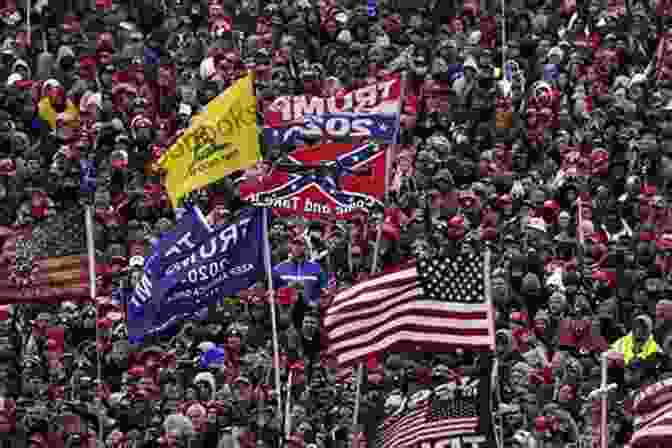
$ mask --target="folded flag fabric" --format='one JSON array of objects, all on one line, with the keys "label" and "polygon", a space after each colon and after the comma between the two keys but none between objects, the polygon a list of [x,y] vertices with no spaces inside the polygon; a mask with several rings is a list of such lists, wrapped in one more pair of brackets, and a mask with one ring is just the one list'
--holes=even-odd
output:
[{"label": "folded flag fabric", "polygon": [[486,447],[489,440],[491,424],[490,399],[490,379],[484,369],[483,374],[476,376],[460,376],[438,384],[433,384],[431,388],[421,389],[411,395],[402,395],[399,390],[391,392],[385,399],[385,416],[377,427],[374,446],[378,448],[399,448],[433,446],[465,446]]},{"label": "folded flag fabric", "polygon": [[267,244],[264,230],[265,210],[251,207],[242,211],[236,220],[225,226],[204,231],[201,213],[193,209],[184,215],[174,230],[163,237],[155,246],[155,250],[145,263],[144,272],[128,304],[128,325],[129,343],[139,343],[148,335],[161,334],[170,329],[180,320],[203,317],[203,311],[222,297],[231,296],[257,282],[262,274]]},{"label": "folded flag fabric", "polygon": [[638,448],[654,446],[667,446],[672,438],[672,377],[642,388],[633,402],[632,413],[635,418],[635,431],[630,441],[630,448]]}]

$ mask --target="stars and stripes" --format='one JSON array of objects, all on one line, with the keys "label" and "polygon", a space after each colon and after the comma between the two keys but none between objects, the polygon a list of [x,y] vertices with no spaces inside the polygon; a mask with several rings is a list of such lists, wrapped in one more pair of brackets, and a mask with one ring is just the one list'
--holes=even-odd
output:
[{"label": "stars and stripes", "polygon": [[453,302],[485,303],[484,282],[484,272],[482,264],[479,260],[480,256],[474,253],[461,255],[453,259],[445,259],[431,258],[419,260],[419,274],[427,296],[432,299]]},{"label": "stars and stripes", "polygon": [[478,434],[480,425],[480,404],[477,397],[462,397],[459,392],[448,398],[436,392],[420,391],[421,397],[414,403],[410,400],[402,411],[397,411],[382,422],[378,427],[377,448],[397,448],[414,447],[421,443],[430,442],[460,436]]},{"label": "stars and stripes", "polygon": [[341,366],[354,365],[371,354],[386,351],[444,351],[460,348],[483,351],[493,350],[494,346],[493,314],[490,302],[486,296],[488,278],[489,252],[482,254],[473,253],[459,254],[449,258],[422,259],[395,272],[372,277],[336,295],[325,315],[325,325],[329,340],[330,350]]}]

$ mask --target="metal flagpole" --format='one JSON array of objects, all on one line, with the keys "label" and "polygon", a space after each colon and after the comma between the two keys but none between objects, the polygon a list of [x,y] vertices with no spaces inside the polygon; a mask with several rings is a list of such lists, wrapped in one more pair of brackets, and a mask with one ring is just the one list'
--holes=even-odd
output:
[{"label": "metal flagpole", "polygon": [[32,48],[32,37],[31,30],[32,32],[31,18],[32,2],[31,0],[27,0],[26,5],[26,22],[28,38],[28,41]]},{"label": "metal flagpole", "polygon": [[502,69],[502,75],[505,79],[506,72],[505,67],[508,49],[506,37],[506,27],[507,23],[506,18],[506,0],[501,0],[502,20]]},{"label": "metal flagpole", "polygon": [[275,385],[277,401],[277,415],[280,419],[282,415],[282,400],[280,370],[279,349],[277,321],[276,304],[271,262],[271,255],[268,234],[268,209],[263,207],[263,217],[264,223],[263,227],[264,249],[264,259],[267,278],[267,287],[269,292],[272,326],[273,359],[275,378]]},{"label": "metal flagpole", "polygon": [[284,428],[285,436],[285,440],[289,440],[291,433],[292,426],[291,405],[291,393],[293,378],[293,369],[289,369],[287,388],[287,395],[285,405],[285,424]]},{"label": "metal flagpole", "polygon": [[[85,212],[85,220],[87,244],[88,261],[90,298],[94,305],[96,312],[96,323],[99,319],[98,312],[98,306],[96,301],[97,293],[97,280],[94,236],[93,205],[86,205]],[[97,388],[102,384],[102,353],[99,349],[97,352]],[[103,416],[99,405],[96,409],[99,422],[98,436],[101,443],[103,442]],[[98,326],[96,324],[96,342],[100,336]]]},{"label": "metal flagpole", "polygon": [[[389,189],[391,173],[393,162],[393,157],[398,151],[400,145],[399,142],[401,126],[400,122],[403,109],[403,104],[405,99],[407,78],[406,72],[404,71],[401,78],[400,95],[398,111],[398,120],[399,120],[395,137],[395,142],[393,146],[386,148],[385,161],[385,176],[384,205],[387,207],[389,203]],[[365,380],[363,363],[360,362],[357,369],[355,405],[353,412],[353,433],[358,423],[359,412],[361,404],[361,392],[362,382]],[[377,226],[377,231],[372,263],[371,268],[371,274],[377,273],[379,252],[382,236],[382,230],[385,218],[383,209],[383,217],[381,222]]]},{"label": "metal flagpole", "polygon": [[600,428],[601,448],[608,448],[608,439],[607,432],[608,428],[607,424],[608,404],[607,382],[608,359],[607,352],[602,352],[601,369],[601,390],[604,392],[601,398],[601,421]]},{"label": "metal flagpole", "polygon": [[608,384],[608,352],[603,352],[601,358],[601,386],[588,394],[587,399],[593,402],[598,399],[601,400],[600,439],[599,448],[608,448],[608,427],[607,423],[608,417],[608,401],[609,393],[616,390],[618,386],[616,383]]},{"label": "metal flagpole", "polygon": [[[386,207],[389,203],[389,189],[391,173],[393,162],[393,157],[392,150],[397,153],[400,146],[399,141],[399,136],[401,125],[401,123],[398,123],[398,128],[395,137],[395,144],[390,148],[389,146],[386,150],[385,167],[385,178],[384,201]],[[376,239],[371,269],[371,273],[374,274],[377,270],[379,251],[382,235],[382,228],[384,221],[384,215],[383,218],[383,222],[378,223]],[[401,87],[398,114],[398,119],[400,122],[403,109],[403,105],[406,94],[407,73],[404,71],[401,78]]]},{"label": "metal flagpole", "polygon": [[354,408],[353,413],[353,426],[352,430],[354,432],[358,424],[359,413],[361,402],[361,389],[363,380],[364,372],[364,368],[363,363],[360,362],[357,369],[356,376],[356,399]]}]

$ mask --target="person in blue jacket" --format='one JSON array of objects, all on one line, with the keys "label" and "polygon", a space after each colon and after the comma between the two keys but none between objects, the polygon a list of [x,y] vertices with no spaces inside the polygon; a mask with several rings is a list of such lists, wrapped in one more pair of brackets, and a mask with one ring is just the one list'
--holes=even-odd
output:
[{"label": "person in blue jacket", "polygon": [[[303,236],[297,236],[290,240],[289,245],[289,259],[276,265],[273,269],[274,284],[274,288],[292,287],[296,288],[300,298],[295,306],[293,318],[295,322],[302,322],[304,313],[307,308],[318,307],[322,289],[327,288],[327,274],[323,271],[319,262],[309,261],[307,254],[306,242]],[[296,328],[301,328],[298,324]]]}]

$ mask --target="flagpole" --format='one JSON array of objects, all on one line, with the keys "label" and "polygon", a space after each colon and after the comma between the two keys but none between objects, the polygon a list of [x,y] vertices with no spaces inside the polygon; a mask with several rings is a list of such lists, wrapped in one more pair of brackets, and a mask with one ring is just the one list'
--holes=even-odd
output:
[{"label": "flagpole", "polygon": [[[489,353],[486,352],[481,355],[481,368],[489,368],[490,370],[488,377],[489,381],[488,396],[487,403],[482,411],[487,412],[488,417],[488,437],[491,444],[496,444],[497,448],[503,446],[503,442],[496,434],[497,428],[492,428],[496,423],[497,416],[493,405],[493,395],[498,395],[498,390],[496,382],[498,371],[498,365],[494,354],[496,349],[495,344],[495,311],[491,293],[491,264],[492,256],[490,248],[486,248],[484,254],[483,267],[484,295],[485,301],[488,305],[488,314],[489,332],[492,336]],[[495,386],[495,394],[491,390]]]},{"label": "flagpole", "polygon": [[506,23],[507,25],[506,16],[506,0],[501,0],[502,20],[502,66],[501,71],[502,69],[502,74],[505,78],[505,66],[507,55],[508,49],[506,37]]},{"label": "flagpole", "polygon": [[[389,204],[389,189],[393,158],[398,152],[400,146],[399,139],[400,141],[401,115],[403,111],[403,105],[406,94],[407,74],[404,70],[401,77],[400,95],[397,118],[397,127],[392,147],[386,148],[385,161],[385,170],[384,205],[386,208]],[[357,427],[361,402],[361,392],[362,382],[365,380],[364,375],[364,366],[361,361],[358,365],[356,379],[356,391],[355,404],[353,412],[353,424],[352,431],[354,432]],[[371,275],[377,272],[380,246],[382,238],[382,230],[385,219],[385,210],[384,208],[382,220],[377,226],[376,240],[374,248],[373,258],[371,268]]]},{"label": "flagpole", "polygon": [[28,39],[29,44],[32,48],[32,40],[31,29],[32,31],[31,16],[32,2],[31,0],[27,0],[26,5],[26,20]]},{"label": "flagpole", "polygon": [[360,409],[361,401],[361,389],[363,380],[364,372],[364,366],[362,362],[360,362],[357,369],[356,376],[356,397],[355,404],[353,412],[353,426],[352,431],[354,432],[358,424],[359,413]]},{"label": "flagpole", "polygon": [[285,440],[288,441],[291,434],[292,425],[291,406],[291,392],[293,380],[293,369],[290,368],[288,373],[287,396],[285,404],[285,425],[284,429],[285,435]]},{"label": "flagpole", "polygon": [[275,386],[277,401],[277,417],[281,419],[282,413],[282,399],[281,386],[280,369],[279,348],[277,322],[276,303],[271,262],[271,255],[269,243],[268,227],[269,223],[268,216],[268,208],[262,208],[263,218],[264,260],[267,279],[267,286],[269,293],[269,297],[271,313],[272,329],[273,358],[275,382]]},{"label": "flagpole", "polygon": [[[403,109],[403,104],[406,94],[407,75],[404,70],[401,77],[400,96],[398,111],[398,120],[399,120],[394,140],[396,142],[390,147],[386,148],[385,167],[385,173],[384,204],[386,208],[389,204],[389,189],[391,173],[393,162],[393,149],[396,156],[400,146],[399,141],[400,137],[399,135],[401,126],[400,122]],[[383,217],[383,221],[378,223],[372,263],[371,268],[371,274],[374,274],[377,270],[379,251],[382,238],[382,228],[384,221],[384,214]]]},{"label": "flagpole", "polygon": [[[90,204],[85,206],[85,219],[87,246],[89,279],[89,287],[90,297],[96,311],[96,323],[99,318],[98,311],[98,305],[96,301],[97,293],[97,282],[94,235],[93,207]],[[102,384],[102,352],[97,349],[97,389]],[[103,417],[100,411],[100,407],[96,406],[96,411],[99,423],[98,437],[102,444],[103,438],[102,430],[103,426]],[[99,326],[96,324],[96,343],[100,337],[99,330]],[[98,391],[96,388],[96,395]],[[98,402],[98,395],[96,399]]]},{"label": "flagpole", "polygon": [[[601,399],[601,417],[600,432],[601,448],[608,448],[608,440],[607,433],[608,427],[607,423],[608,409],[608,394],[604,393]],[[608,371],[608,356],[606,351],[602,353],[601,366],[601,388],[603,391],[607,389]]]}]

